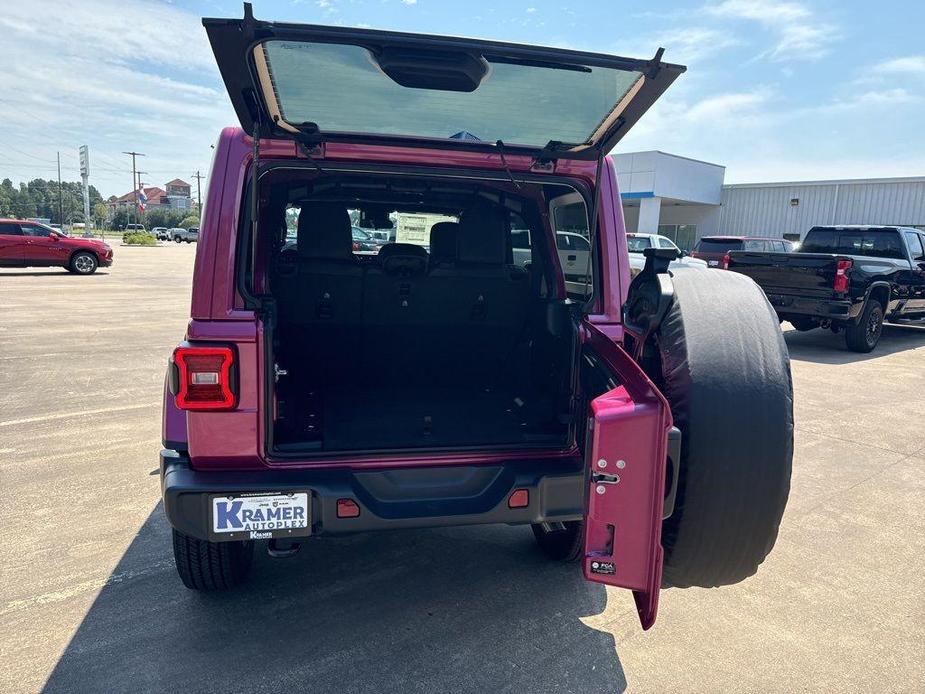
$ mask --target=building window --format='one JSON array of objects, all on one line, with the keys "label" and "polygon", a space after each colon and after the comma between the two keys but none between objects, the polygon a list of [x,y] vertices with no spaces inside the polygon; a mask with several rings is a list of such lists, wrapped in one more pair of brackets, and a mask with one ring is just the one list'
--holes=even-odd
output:
[{"label": "building window", "polygon": [[665,225],[659,225],[657,233],[672,240],[677,246],[683,250],[690,251],[697,239],[697,225],[681,224],[669,224]]}]

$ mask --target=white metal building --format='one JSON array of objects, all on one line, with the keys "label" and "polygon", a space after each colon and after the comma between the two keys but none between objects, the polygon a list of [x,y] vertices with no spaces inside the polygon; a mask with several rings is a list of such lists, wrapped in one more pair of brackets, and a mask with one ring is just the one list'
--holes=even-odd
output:
[{"label": "white metal building", "polygon": [[627,231],[664,234],[688,250],[699,237],[718,234],[777,237],[798,239],[816,224],[886,224],[925,227],[925,176],[916,177],[743,184],[724,185],[725,167],[657,151],[617,154],[614,159],[619,180]]}]

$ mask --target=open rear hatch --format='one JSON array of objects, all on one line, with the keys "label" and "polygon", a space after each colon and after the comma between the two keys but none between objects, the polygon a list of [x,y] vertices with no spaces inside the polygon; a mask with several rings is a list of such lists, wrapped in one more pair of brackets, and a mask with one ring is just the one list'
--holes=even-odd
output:
[{"label": "open rear hatch", "polygon": [[289,137],[305,143],[346,142],[461,149],[495,149],[547,159],[564,158],[594,160],[609,152],[685,68],[661,62],[662,49],[649,61],[593,53],[480,40],[363,29],[257,21],[246,2],[244,19],[206,19],[202,20],[233,105],[244,131],[264,137]]}]

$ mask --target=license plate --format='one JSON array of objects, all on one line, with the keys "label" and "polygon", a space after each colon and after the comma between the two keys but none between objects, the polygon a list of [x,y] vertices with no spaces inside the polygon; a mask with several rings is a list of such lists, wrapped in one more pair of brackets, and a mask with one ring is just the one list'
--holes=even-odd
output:
[{"label": "license plate", "polygon": [[720,261],[714,260],[709,260],[708,262],[708,266],[713,267],[718,266],[719,262]]},{"label": "license plate", "polygon": [[213,496],[211,500],[211,540],[266,539],[309,535],[311,531],[311,522],[309,494],[305,492],[282,494],[227,495]]}]

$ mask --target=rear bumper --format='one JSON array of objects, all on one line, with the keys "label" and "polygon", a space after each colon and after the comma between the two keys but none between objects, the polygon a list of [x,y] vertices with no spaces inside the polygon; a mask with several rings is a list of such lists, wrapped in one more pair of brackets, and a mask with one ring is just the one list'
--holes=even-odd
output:
[{"label": "rear bumper", "polygon": [[852,300],[819,299],[805,298],[797,296],[766,292],[767,298],[779,316],[785,317],[789,315],[804,315],[818,317],[822,319],[837,320],[848,320],[854,317],[853,304]]},{"label": "rear bumper", "polygon": [[[432,467],[366,470],[322,470],[198,471],[190,468],[188,457],[165,449],[160,456],[160,475],[165,512],[171,525],[185,534],[202,539],[210,539],[210,496],[217,494],[308,491],[311,495],[312,534],[346,534],[374,530],[498,523],[515,524],[577,520],[581,518],[584,502],[584,466],[580,458],[542,461],[518,460],[497,465]],[[337,499],[354,500],[361,510],[356,518],[337,518]],[[507,504],[512,491],[528,489],[529,501],[527,507],[511,509]]]}]

